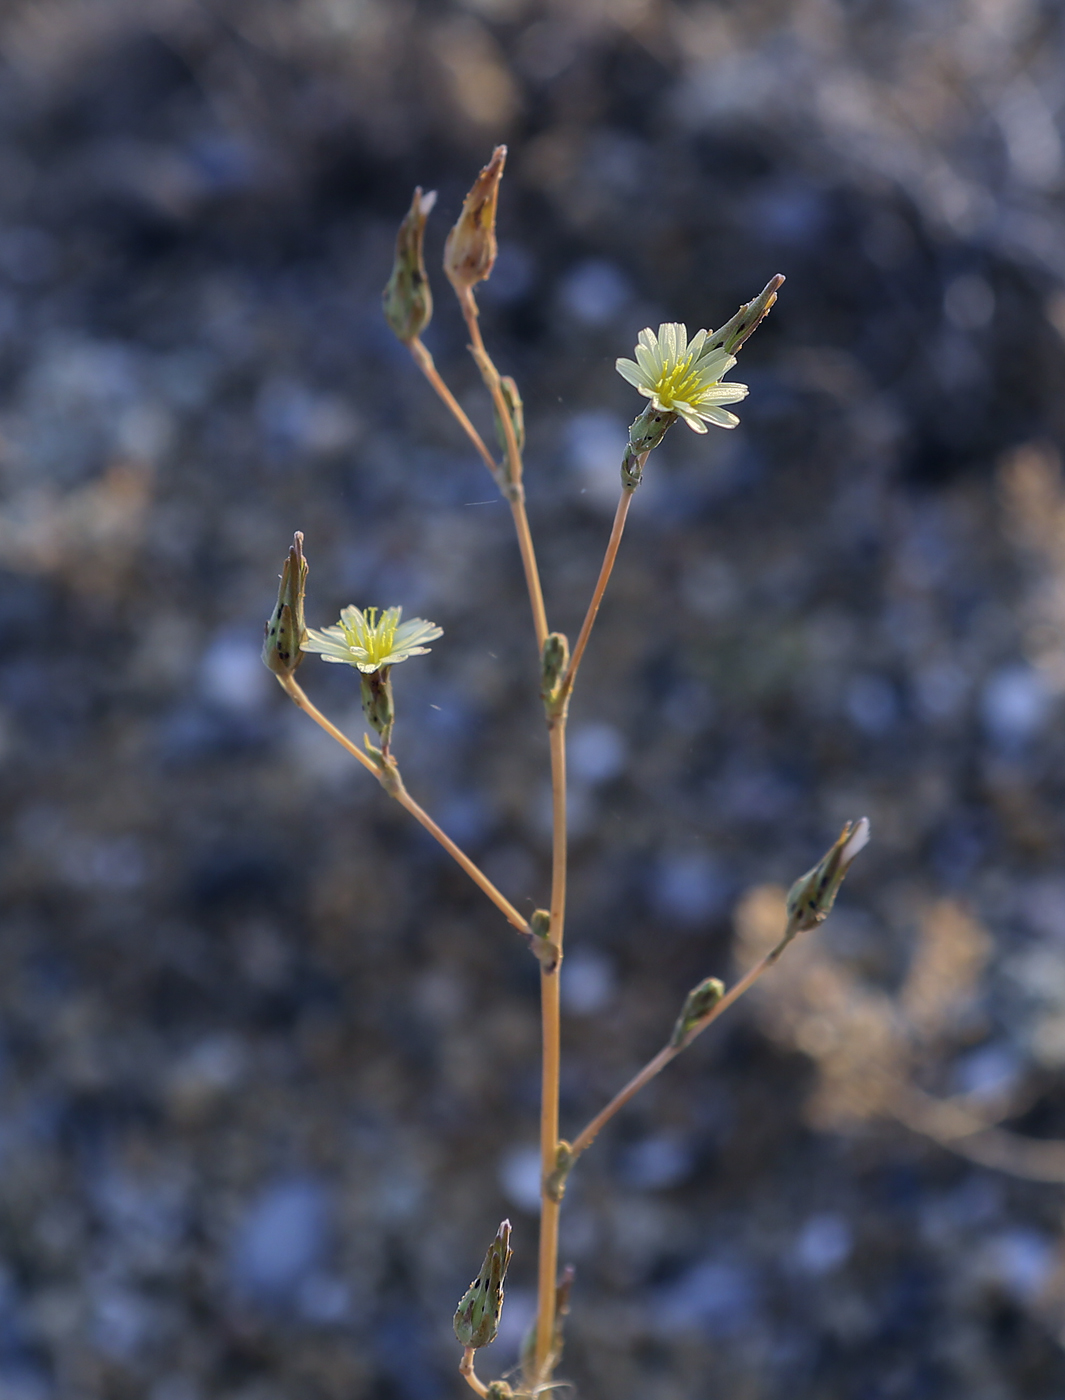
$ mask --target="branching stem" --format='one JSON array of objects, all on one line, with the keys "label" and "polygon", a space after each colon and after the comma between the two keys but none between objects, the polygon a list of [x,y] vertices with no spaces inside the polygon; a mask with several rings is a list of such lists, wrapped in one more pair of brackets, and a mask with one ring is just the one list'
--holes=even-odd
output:
[{"label": "branching stem", "polygon": [[298,707],[302,710],[380,781],[385,788],[435,839],[499,909],[516,929],[527,936],[531,934],[529,924],[489,879],[407,792],[393,761],[391,766],[394,776],[390,782],[382,782],[382,773],[377,764],[340,730],[312,703],[292,676],[279,677],[279,682]]},{"label": "branching stem", "polygon": [[779,958],[791,936],[787,936],[748,971],[716,1004],[706,1017],[692,1028],[680,1046],[667,1045],[650,1060],[587,1125],[571,1144],[571,1158],[575,1159],[589,1147],[603,1127],[648,1083],[752,986]]}]

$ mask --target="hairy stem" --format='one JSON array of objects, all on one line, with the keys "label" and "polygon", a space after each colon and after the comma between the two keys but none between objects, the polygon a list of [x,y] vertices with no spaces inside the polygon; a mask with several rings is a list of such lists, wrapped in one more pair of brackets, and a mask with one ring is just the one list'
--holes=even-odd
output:
[{"label": "hairy stem", "polygon": [[[571,691],[601,603],[616,560],[633,493],[623,487],[617,507],[610,535],[596,585],[590,602],[561,687],[561,695],[568,696]],[[640,459],[641,468],[648,454],[644,454]]]},{"label": "hairy stem", "polygon": [[297,706],[302,710],[380,781],[385,788],[437,841],[505,916],[517,930],[526,935],[532,933],[528,923],[492,882],[406,791],[393,760],[389,760],[394,777],[390,782],[382,782],[382,771],[375,762],[318,710],[292,676],[278,677],[279,682]]}]

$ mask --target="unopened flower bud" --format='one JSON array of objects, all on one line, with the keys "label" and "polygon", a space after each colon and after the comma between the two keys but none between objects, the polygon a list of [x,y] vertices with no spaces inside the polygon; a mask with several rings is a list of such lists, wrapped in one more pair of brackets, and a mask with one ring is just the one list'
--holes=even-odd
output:
[{"label": "unopened flower bud", "polygon": [[731,319],[717,331],[710,334],[706,342],[706,351],[721,348],[730,355],[734,355],[768,314],[777,299],[777,293],[786,278],[781,274],[776,274],[759,295],[751,301],[743,305]]},{"label": "unopened flower bud", "polygon": [[279,677],[291,676],[303,660],[300,648],[308,636],[304,621],[304,599],[308,565],[302,553],[303,533],[296,532],[282,572],[277,604],[266,625],[262,655],[263,663]]},{"label": "unopened flower bud", "polygon": [[840,886],[853,860],[869,841],[870,827],[868,819],[864,817],[857,822],[845,824],[838,839],[818,864],[793,884],[787,898],[788,936],[811,929],[822,922],[831,910]]},{"label": "unopened flower bud", "polygon": [[487,1252],[479,1274],[461,1300],[454,1317],[454,1331],[459,1343],[465,1347],[478,1349],[491,1343],[496,1336],[504,1298],[503,1285],[512,1253],[510,1245],[511,1226],[509,1220],[504,1220]]},{"label": "unopened flower bud", "polygon": [[446,241],[444,255],[444,271],[460,297],[477,283],[489,278],[496,256],[497,249],[495,227],[498,192],[507,152],[506,146],[501,145],[494,150],[491,160],[481,171],[465,199],[462,211]]},{"label": "unopened flower bud", "polygon": [[688,1037],[695,1028],[710,1012],[721,999],[725,991],[724,983],[716,978],[707,978],[692,989],[688,994],[674,1028],[670,1042],[671,1047],[680,1048],[685,1045]]},{"label": "unopened flower bud", "polygon": [[487,1385],[486,1400],[514,1400],[514,1392],[511,1386],[504,1380],[494,1380]]},{"label": "unopened flower bud", "polygon": [[432,314],[432,297],[424,263],[423,242],[427,217],[436,200],[436,191],[423,194],[420,187],[415,189],[411,207],[401,224],[397,236],[393,269],[383,295],[384,314],[391,329],[402,342],[409,343],[421,334],[430,321]]}]

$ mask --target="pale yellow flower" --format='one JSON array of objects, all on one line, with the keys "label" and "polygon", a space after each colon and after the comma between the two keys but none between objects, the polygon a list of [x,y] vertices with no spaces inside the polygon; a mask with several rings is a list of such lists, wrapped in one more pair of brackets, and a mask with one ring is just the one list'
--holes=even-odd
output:
[{"label": "pale yellow flower", "polygon": [[616,362],[616,370],[658,409],[678,414],[696,432],[705,434],[707,422],[726,428],[736,427],[739,419],[720,405],[741,401],[748,393],[747,385],[737,383],[721,383],[721,378],[735,363],[735,357],[720,348],[704,349],[710,332],[700,329],[689,343],[685,324],[664,322],[656,335],[649,327],[640,332],[635,350],[636,361],[620,358]]},{"label": "pale yellow flower", "polygon": [[400,623],[402,608],[389,608],[379,614],[377,608],[360,609],[351,604],[343,609],[338,623],[320,630],[309,629],[302,650],[320,654],[325,661],[350,664],[363,673],[371,673],[405,660],[414,655],[427,654],[429,648],[423,644],[441,637],[442,628],[419,617]]}]

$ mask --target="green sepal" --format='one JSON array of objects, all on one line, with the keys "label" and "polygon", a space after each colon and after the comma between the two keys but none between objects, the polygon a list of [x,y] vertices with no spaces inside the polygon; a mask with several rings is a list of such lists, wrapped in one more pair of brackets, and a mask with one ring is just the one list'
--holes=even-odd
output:
[{"label": "green sepal", "polygon": [[302,552],[303,533],[296,532],[282,571],[277,604],[265,626],[262,660],[269,670],[280,676],[291,676],[302,662],[303,654],[300,649],[307,635],[304,619],[304,600],[308,566]]},{"label": "green sepal", "polygon": [[781,274],[776,274],[757,297],[742,306],[732,318],[718,330],[710,334],[704,344],[702,356],[715,349],[724,349],[729,355],[734,355],[766,317],[777,299],[777,293],[786,278]]},{"label": "green sepal", "polygon": [[503,1285],[512,1253],[510,1245],[511,1226],[509,1220],[504,1220],[487,1252],[479,1274],[461,1299],[453,1321],[455,1334],[459,1343],[465,1347],[479,1349],[491,1343],[496,1336],[504,1298]]},{"label": "green sepal", "polygon": [[360,688],[363,712],[368,723],[381,736],[383,748],[386,752],[391,738],[395,717],[392,687],[390,679],[391,666],[384,666],[373,672],[360,673]]},{"label": "green sepal", "polygon": [[679,414],[650,405],[630,424],[629,437],[621,468],[622,483],[625,490],[633,493],[641,482],[643,469],[642,459],[661,442],[665,434],[678,419]]},{"label": "green sepal", "polygon": [[418,337],[428,324],[432,315],[432,296],[424,262],[423,241],[427,217],[435,202],[435,191],[424,195],[420,187],[415,189],[410,209],[401,224],[397,236],[393,269],[383,294],[383,307],[386,320],[397,338],[406,344]]},{"label": "green sepal", "polygon": [[869,823],[865,817],[858,821],[845,823],[839,837],[819,863],[794,883],[787,897],[788,937],[808,930],[823,922],[831,910],[842,882],[853,860],[869,840]]},{"label": "green sepal", "polygon": [[718,978],[706,978],[688,993],[679,1016],[674,1027],[669,1046],[680,1049],[685,1045],[690,1034],[713,1009],[721,999],[725,991],[724,983]]}]

